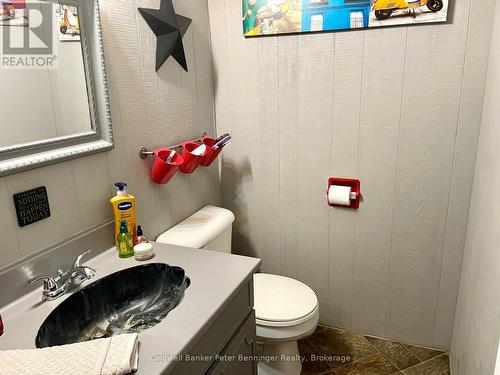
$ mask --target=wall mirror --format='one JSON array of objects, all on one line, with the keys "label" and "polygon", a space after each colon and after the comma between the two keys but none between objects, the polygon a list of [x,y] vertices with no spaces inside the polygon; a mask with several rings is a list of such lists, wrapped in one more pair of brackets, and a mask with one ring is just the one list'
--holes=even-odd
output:
[{"label": "wall mirror", "polygon": [[0,176],[6,175],[73,158],[110,149],[113,145],[110,113],[100,23],[98,0],[0,0],[0,99],[2,103],[0,121]]}]

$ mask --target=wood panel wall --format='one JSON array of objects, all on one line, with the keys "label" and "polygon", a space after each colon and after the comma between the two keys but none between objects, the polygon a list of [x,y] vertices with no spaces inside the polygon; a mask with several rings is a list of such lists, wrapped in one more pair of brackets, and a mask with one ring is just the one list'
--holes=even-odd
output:
[{"label": "wood panel wall", "polygon": [[[241,0],[209,0],[209,6],[214,66],[216,121],[218,133],[230,132],[235,140],[225,152],[222,167],[222,197],[224,205],[236,212],[234,249],[238,252],[263,258],[263,271],[294,277],[309,284],[319,296],[322,323],[417,344],[447,349],[450,345],[480,123],[494,0],[451,0],[448,24],[405,27],[360,31],[245,39],[242,34]],[[329,208],[324,200],[327,180],[331,175],[361,178],[364,199],[358,211]]]},{"label": "wood panel wall", "polygon": [[[99,0],[102,20],[104,49],[109,87],[115,148],[110,151],[0,178],[0,220],[4,243],[0,251],[0,268],[33,255],[48,246],[64,241],[78,233],[113,218],[109,198],[115,194],[114,181],[128,182],[128,191],[136,196],[138,223],[142,225],[146,235],[153,239],[206,204],[220,204],[219,179],[217,163],[208,168],[201,168],[191,175],[178,174],[166,185],[157,185],[150,180],[151,160],[139,160],[138,151],[143,145],[152,149],[199,137],[203,131],[211,133],[215,132],[212,63],[207,1],[175,0],[177,12],[191,18],[193,22],[183,38],[189,69],[187,74],[172,57],[155,74],[155,36],[137,11],[137,7],[159,8],[160,0]],[[47,186],[52,214],[51,218],[23,228],[17,226],[12,194],[42,185]]]},{"label": "wood panel wall", "polygon": [[498,374],[500,370],[499,338],[500,324],[500,254],[498,250],[498,229],[500,225],[500,214],[496,193],[500,188],[500,175],[497,170],[500,159],[500,129],[499,125],[500,107],[497,102],[500,95],[500,4],[497,0],[495,8],[493,34],[485,94],[481,128],[470,209],[470,213],[462,267],[461,278],[450,358],[454,375],[467,375],[471,374],[482,375]]}]

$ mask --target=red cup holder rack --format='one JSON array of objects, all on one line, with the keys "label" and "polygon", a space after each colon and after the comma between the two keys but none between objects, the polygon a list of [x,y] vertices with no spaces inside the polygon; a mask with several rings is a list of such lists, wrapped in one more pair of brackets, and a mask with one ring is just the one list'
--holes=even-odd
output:
[{"label": "red cup holder rack", "polygon": [[[154,183],[161,184],[165,184],[169,182],[179,170],[185,174],[192,174],[199,166],[208,167],[216,160],[223,148],[214,149],[213,146],[217,143],[217,139],[209,136],[204,133],[199,139],[191,141],[187,141],[180,144],[161,148],[150,152],[146,147],[142,147],[139,151],[139,155],[141,159],[145,159],[152,155],[153,162],[151,178]],[[200,154],[192,153],[202,145],[207,146],[204,152]],[[175,151],[171,158],[172,151]]]}]

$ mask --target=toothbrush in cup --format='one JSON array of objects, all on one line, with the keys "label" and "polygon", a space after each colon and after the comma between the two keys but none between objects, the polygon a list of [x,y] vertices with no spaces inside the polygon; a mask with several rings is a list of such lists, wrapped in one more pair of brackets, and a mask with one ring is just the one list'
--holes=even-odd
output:
[{"label": "toothbrush in cup", "polygon": [[230,144],[232,138],[230,134],[228,133],[225,134],[221,136],[222,137],[217,138],[216,143],[211,147],[216,150],[221,149],[227,145]]},{"label": "toothbrush in cup", "polygon": [[175,155],[175,151],[173,149],[167,158],[166,161],[166,163],[170,163],[168,164],[172,163],[172,161]]}]

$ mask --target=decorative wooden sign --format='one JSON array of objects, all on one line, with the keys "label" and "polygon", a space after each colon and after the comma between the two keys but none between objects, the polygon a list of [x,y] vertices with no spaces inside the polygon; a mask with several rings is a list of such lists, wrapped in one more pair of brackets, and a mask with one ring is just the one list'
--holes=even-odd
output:
[{"label": "decorative wooden sign", "polygon": [[47,191],[45,186],[44,186],[13,195],[17,215],[18,223],[21,228],[47,218],[51,216]]}]

